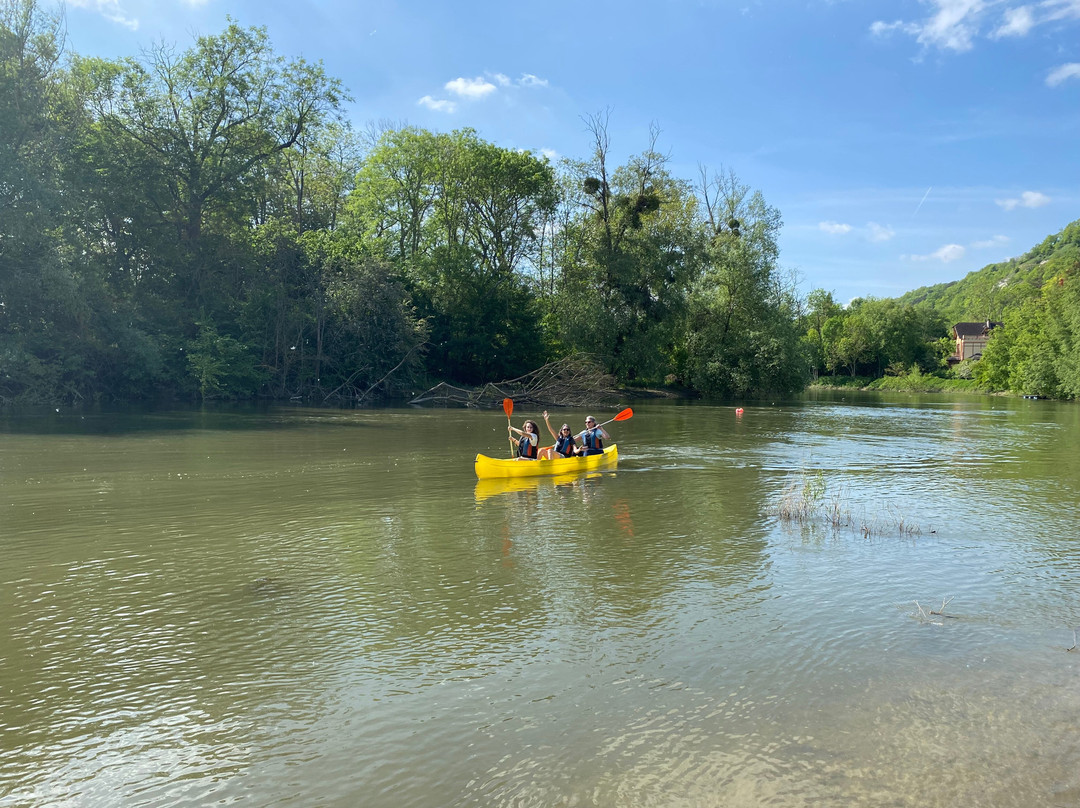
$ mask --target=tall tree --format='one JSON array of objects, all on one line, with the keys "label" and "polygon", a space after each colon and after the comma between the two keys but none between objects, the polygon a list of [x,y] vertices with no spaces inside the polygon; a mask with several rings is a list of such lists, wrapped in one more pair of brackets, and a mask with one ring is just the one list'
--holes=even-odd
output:
[{"label": "tall tree", "polygon": [[618,378],[656,380],[670,372],[676,348],[676,330],[686,306],[686,292],[700,270],[702,240],[696,217],[697,202],[687,184],[672,177],[666,168],[667,158],[656,149],[660,130],[652,127],[648,149],[617,168],[611,165],[607,112],[586,119],[593,142],[593,153],[587,161],[567,161],[580,213],[563,233],[565,251],[556,308],[562,342],[571,348],[599,354]]},{"label": "tall tree", "polygon": [[504,149],[483,141],[470,129],[440,135],[409,128],[385,132],[367,157],[348,207],[350,217],[343,229],[361,239],[371,251],[393,263],[414,298],[419,314],[431,324],[428,366],[432,373],[471,382],[518,375],[532,369],[544,359],[539,319],[529,281],[542,223],[556,205],[555,179],[548,163],[529,153]]},{"label": "tall tree", "polygon": [[35,0],[1,0],[0,5],[0,400],[48,401],[81,395],[94,373],[93,299],[98,289],[81,276],[75,263],[81,249],[68,249],[67,233],[73,229],[73,213],[80,204],[83,189],[66,185],[71,155],[85,124],[79,97],[60,66],[66,36],[61,15],[41,10]]},{"label": "tall tree", "polygon": [[759,191],[753,193],[730,172],[711,176],[703,168],[701,188],[709,237],[705,270],[693,293],[687,328],[685,374],[689,383],[698,390],[720,396],[761,396],[788,393],[802,387],[808,367],[796,326],[800,307],[794,276],[778,267],[779,249],[777,240],[781,224],[780,212],[767,204]]},{"label": "tall tree", "polygon": [[117,63],[96,59],[82,60],[80,68],[88,83],[92,108],[112,141],[127,142],[144,171],[141,189],[157,215],[175,229],[178,262],[187,265],[181,278],[183,299],[197,308],[221,290],[209,279],[218,266],[204,255],[204,229],[215,219],[219,228],[251,221],[250,198],[243,190],[272,158],[295,145],[307,129],[334,115],[344,97],[340,82],[326,76],[320,64],[310,64],[301,59],[288,62],[273,53],[264,28],[243,28],[231,21],[224,33],[199,37],[194,47],[181,53],[162,43],[147,51],[144,63],[129,58]]}]

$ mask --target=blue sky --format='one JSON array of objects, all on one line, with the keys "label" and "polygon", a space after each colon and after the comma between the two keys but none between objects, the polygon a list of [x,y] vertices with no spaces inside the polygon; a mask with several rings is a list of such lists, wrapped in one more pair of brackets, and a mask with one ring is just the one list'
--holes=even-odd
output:
[{"label": "blue sky", "polygon": [[355,100],[347,111],[355,126],[386,119],[443,131],[469,126],[497,145],[559,156],[586,157],[590,147],[582,118],[609,108],[613,156],[620,160],[645,148],[654,122],[674,174],[695,181],[700,165],[733,171],[783,213],[782,264],[799,272],[804,291],[822,286],[843,302],[857,296],[892,297],[919,286],[959,279],[973,270],[1024,252],[1080,215],[1080,0],[990,0],[730,2],[706,0],[495,2],[294,0],[288,4],[247,0],[67,0],[69,47],[82,55],[131,56],[158,40],[188,47],[195,35],[219,32],[229,14],[242,25],[264,25],[279,54],[323,61],[328,72],[342,80]]}]

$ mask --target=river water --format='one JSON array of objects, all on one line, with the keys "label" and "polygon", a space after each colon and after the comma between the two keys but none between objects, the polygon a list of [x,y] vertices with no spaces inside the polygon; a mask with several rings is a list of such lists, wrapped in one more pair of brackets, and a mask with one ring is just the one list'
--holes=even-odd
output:
[{"label": "river water", "polygon": [[[735,408],[698,403],[634,402],[635,417],[610,427],[621,451],[617,471],[509,484],[475,482],[474,453],[506,455],[505,419],[500,411],[251,409],[29,415],[0,417],[0,806],[509,806],[1015,806],[1080,804],[1080,651],[1071,651],[1080,622],[1080,411],[1075,405],[996,398],[825,396],[784,404]],[[581,425],[585,412],[555,411],[552,422]]]}]

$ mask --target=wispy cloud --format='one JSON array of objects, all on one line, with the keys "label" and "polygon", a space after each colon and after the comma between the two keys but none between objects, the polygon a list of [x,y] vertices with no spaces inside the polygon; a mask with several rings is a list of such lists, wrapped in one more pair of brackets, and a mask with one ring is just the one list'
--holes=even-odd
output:
[{"label": "wispy cloud", "polygon": [[966,252],[966,248],[958,244],[948,244],[943,246],[934,252],[926,255],[912,255],[904,256],[909,260],[918,262],[933,261],[939,261],[943,263],[949,263],[953,261],[958,260],[964,256]]},{"label": "wispy cloud", "polygon": [[1036,208],[1044,206],[1050,203],[1051,199],[1043,193],[1036,191],[1026,191],[1021,194],[1019,198],[998,199],[994,202],[1008,212],[1019,207],[1030,208]]},{"label": "wispy cloud", "polygon": [[833,235],[841,235],[849,233],[853,229],[851,225],[847,224],[830,221],[824,221],[819,223],[818,228],[824,232]]},{"label": "wispy cloud", "polygon": [[1080,0],[1046,0],[1038,5],[1041,9],[1045,10],[1048,20],[1052,21],[1065,20],[1080,20]]},{"label": "wispy cloud", "polygon": [[972,48],[972,41],[978,30],[978,19],[987,5],[981,0],[934,0],[933,4],[937,9],[936,13],[922,24],[917,40],[920,44],[958,51],[966,51]]},{"label": "wispy cloud", "polygon": [[434,111],[452,113],[456,110],[456,103],[452,101],[443,99],[436,99],[429,95],[425,95],[417,101],[418,105],[423,106]]},{"label": "wispy cloud", "polygon": [[1001,235],[995,235],[989,239],[973,242],[970,246],[974,249],[984,249],[1003,246],[1011,241],[1007,236]]},{"label": "wispy cloud", "polygon": [[[932,48],[962,52],[971,50],[978,38],[983,36],[993,39],[1027,36],[1036,27],[1053,22],[1072,20],[1080,20],[1080,0],[1044,0],[1035,4],[1015,5],[1002,3],[998,0],[927,0],[923,3],[931,8],[932,13],[923,19],[914,21],[898,20],[892,22],[876,21],[870,25],[870,33],[881,38],[897,32],[911,36],[926,49]],[[986,19],[1002,5],[1006,5],[995,25]]]},{"label": "wispy cloud", "polygon": [[138,29],[139,25],[138,19],[128,16],[118,0],[68,0],[69,6],[77,8],[85,8],[97,12],[110,21],[126,27],[133,31]]},{"label": "wispy cloud", "polygon": [[550,161],[554,163],[560,159],[560,155],[556,150],[548,148],[540,148],[540,154],[545,157]]},{"label": "wispy cloud", "polygon": [[888,226],[884,226],[874,222],[867,223],[867,237],[870,242],[883,242],[892,239],[896,234],[894,230]]},{"label": "wispy cloud", "polygon": [[1028,5],[1005,10],[1004,20],[999,27],[992,32],[990,36],[995,39],[1007,37],[1022,37],[1027,35],[1036,24],[1032,8]]},{"label": "wispy cloud", "polygon": [[1046,78],[1046,84],[1051,87],[1056,86],[1069,79],[1074,78],[1080,78],[1080,63],[1066,63],[1050,71]]}]

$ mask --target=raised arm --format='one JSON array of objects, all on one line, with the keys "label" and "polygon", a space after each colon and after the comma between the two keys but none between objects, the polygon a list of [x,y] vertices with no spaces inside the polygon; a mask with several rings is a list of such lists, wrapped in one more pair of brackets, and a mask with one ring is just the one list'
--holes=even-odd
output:
[{"label": "raised arm", "polygon": [[555,431],[550,425],[549,418],[549,413],[545,410],[542,415],[546,426],[553,439],[558,440],[559,436]]}]

